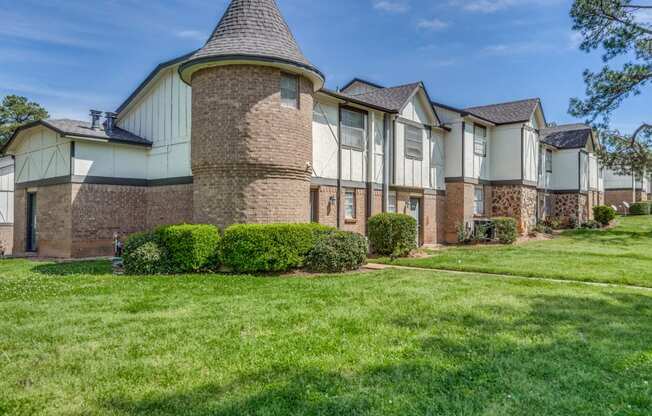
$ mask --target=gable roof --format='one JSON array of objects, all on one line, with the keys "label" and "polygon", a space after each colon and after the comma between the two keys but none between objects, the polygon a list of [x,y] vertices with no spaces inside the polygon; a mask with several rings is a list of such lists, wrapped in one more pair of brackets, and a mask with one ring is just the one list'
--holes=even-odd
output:
[{"label": "gable roof", "polygon": [[404,106],[410,97],[414,94],[415,90],[422,85],[420,82],[408,84],[394,87],[384,88],[362,94],[357,94],[353,95],[344,93],[341,93],[346,96],[355,97],[355,99],[374,105],[396,111],[400,111]]},{"label": "gable roof", "polygon": [[197,50],[194,51],[168,61],[162,63],[158,65],[136,89],[118,108],[115,112],[119,114],[127,108],[131,103],[147,86],[161,71],[167,68],[180,63],[184,62],[194,54]]},{"label": "gable roof", "polygon": [[539,98],[530,99],[508,102],[483,106],[471,107],[464,109],[468,113],[492,122],[498,125],[524,122],[529,121],[541,102]]},{"label": "gable roof", "polygon": [[91,129],[91,123],[82,121],[66,119],[47,119],[33,122],[20,127],[14,133],[8,142],[0,149],[0,153],[6,152],[6,150],[22,131],[35,127],[40,126],[50,129],[63,136],[71,136],[90,139],[96,139],[105,140],[112,143],[116,143],[151,147],[152,142],[146,139],[140,137],[120,128],[115,127],[110,133],[103,129]]},{"label": "gable roof", "polygon": [[208,62],[242,60],[276,62],[306,69],[314,73],[323,80],[323,74],[307,60],[300,49],[288,25],[282,15],[275,0],[232,0],[210,37],[204,46],[196,52],[179,68],[183,80],[188,82],[192,67]]},{"label": "gable roof", "polygon": [[372,90],[376,90],[385,88],[385,87],[365,80],[358,78],[354,78],[343,87],[339,91],[346,94],[355,95],[348,92],[346,91],[357,84],[360,84],[367,87]]},{"label": "gable roof", "polygon": [[589,139],[593,140],[593,131],[591,127],[585,124],[568,124],[548,128],[541,130],[540,139],[544,143],[559,149],[578,149],[586,147]]}]

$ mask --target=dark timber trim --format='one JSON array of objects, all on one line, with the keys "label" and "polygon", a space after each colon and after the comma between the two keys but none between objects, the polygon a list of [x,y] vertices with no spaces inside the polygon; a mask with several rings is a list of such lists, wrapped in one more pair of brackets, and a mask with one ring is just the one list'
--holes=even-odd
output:
[{"label": "dark timber trim", "polygon": [[67,175],[58,177],[14,184],[17,190],[35,187],[42,187],[66,184],[88,184],[107,185],[124,186],[151,187],[193,184],[193,177],[183,177],[159,179],[154,180],[123,178],[101,177],[93,176]]}]

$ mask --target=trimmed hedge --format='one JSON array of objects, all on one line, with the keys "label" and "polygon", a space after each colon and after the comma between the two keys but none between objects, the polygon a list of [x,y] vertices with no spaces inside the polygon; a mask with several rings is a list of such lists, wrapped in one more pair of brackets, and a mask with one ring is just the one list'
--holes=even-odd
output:
[{"label": "trimmed hedge", "polygon": [[371,247],[374,253],[380,255],[402,257],[407,255],[413,250],[417,248],[417,223],[415,219],[408,215],[391,213],[383,213],[371,217],[368,222],[368,231]]},{"label": "trimmed hedge", "polygon": [[167,255],[164,263],[167,272],[175,274],[178,273],[192,273],[207,269],[217,267],[218,248],[220,241],[220,233],[218,228],[212,225],[193,225],[185,224],[160,227],[155,232],[160,245],[165,249]]},{"label": "trimmed hedge", "polygon": [[334,273],[357,270],[366,263],[368,250],[366,239],[361,235],[356,233],[339,231],[324,235],[318,239],[314,247],[307,256],[305,262],[305,266],[309,271],[327,273]]},{"label": "trimmed hedge", "polygon": [[593,212],[595,220],[603,226],[607,226],[615,219],[617,214],[616,210],[612,207],[608,206],[597,206],[593,208]]},{"label": "trimmed hedge", "polygon": [[649,202],[638,202],[630,205],[630,209],[629,211],[630,215],[650,215],[651,213],[651,203]]},{"label": "trimmed hedge", "polygon": [[512,244],[518,239],[517,224],[515,218],[505,217],[497,217],[491,219],[495,227],[495,231],[496,239],[502,244]]},{"label": "trimmed hedge", "polygon": [[151,232],[137,233],[130,236],[125,241],[123,252],[123,263],[126,274],[137,275],[159,274],[164,272],[162,263],[166,255],[165,251],[160,246],[157,236]]},{"label": "trimmed hedge", "polygon": [[306,255],[312,250],[320,236],[333,232],[333,228],[317,224],[270,224],[268,225],[234,225],[226,229],[222,242],[222,259],[225,266],[236,272],[245,273],[268,272],[283,272],[303,266]]}]

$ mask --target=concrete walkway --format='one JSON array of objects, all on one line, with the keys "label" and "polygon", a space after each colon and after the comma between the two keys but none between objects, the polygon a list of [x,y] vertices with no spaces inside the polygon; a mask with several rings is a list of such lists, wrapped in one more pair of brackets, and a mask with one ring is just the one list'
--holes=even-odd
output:
[{"label": "concrete walkway", "polygon": [[370,263],[365,266],[365,269],[377,271],[390,269],[419,271],[426,272],[456,274],[468,277],[476,277],[479,275],[498,278],[516,280],[531,280],[554,283],[576,284],[583,285],[607,288],[611,288],[632,289],[652,292],[652,288],[617,284],[569,280],[556,279],[550,278],[532,277],[513,275],[499,274],[483,272],[475,272],[457,271],[442,269],[425,268],[402,266]]}]

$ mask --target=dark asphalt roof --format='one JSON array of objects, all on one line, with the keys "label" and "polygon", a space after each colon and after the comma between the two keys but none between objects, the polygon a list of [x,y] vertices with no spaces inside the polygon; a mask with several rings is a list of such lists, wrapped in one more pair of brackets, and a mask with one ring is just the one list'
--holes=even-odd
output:
[{"label": "dark asphalt roof", "polygon": [[382,89],[385,88],[385,87],[375,83],[364,80],[360,78],[354,78],[346,84],[339,90],[343,93],[348,94],[347,90],[356,85],[363,85],[367,87],[372,90]]},{"label": "dark asphalt roof", "polygon": [[84,138],[108,140],[110,142],[150,147],[152,142],[140,137],[120,128],[114,128],[110,133],[102,129],[91,129],[91,123],[82,121],[66,119],[57,119],[53,120],[49,119],[33,122],[25,125],[19,128],[1,150],[0,154],[13,142],[20,132],[39,125],[50,129],[62,135],[82,137]]},{"label": "dark asphalt roof", "polygon": [[190,57],[189,61],[206,61],[219,58],[231,58],[240,57],[263,58],[294,64],[312,70],[321,76],[320,72],[309,62],[300,49],[289,27],[281,14],[275,0],[232,0],[225,13],[205,45]]},{"label": "dark asphalt roof", "polygon": [[592,129],[590,126],[583,124],[570,124],[552,127],[541,130],[540,135],[540,140],[544,143],[555,147],[559,149],[571,149],[584,148],[592,136]]},{"label": "dark asphalt roof", "polygon": [[466,108],[465,111],[471,114],[492,122],[496,124],[507,124],[523,122],[530,120],[537,107],[540,103],[540,99],[536,98],[503,103]]},{"label": "dark asphalt roof", "polygon": [[417,88],[421,86],[421,83],[417,82],[400,86],[380,89],[363,94],[350,95],[345,93],[341,93],[342,95],[350,97],[365,103],[395,111],[400,111]]}]

